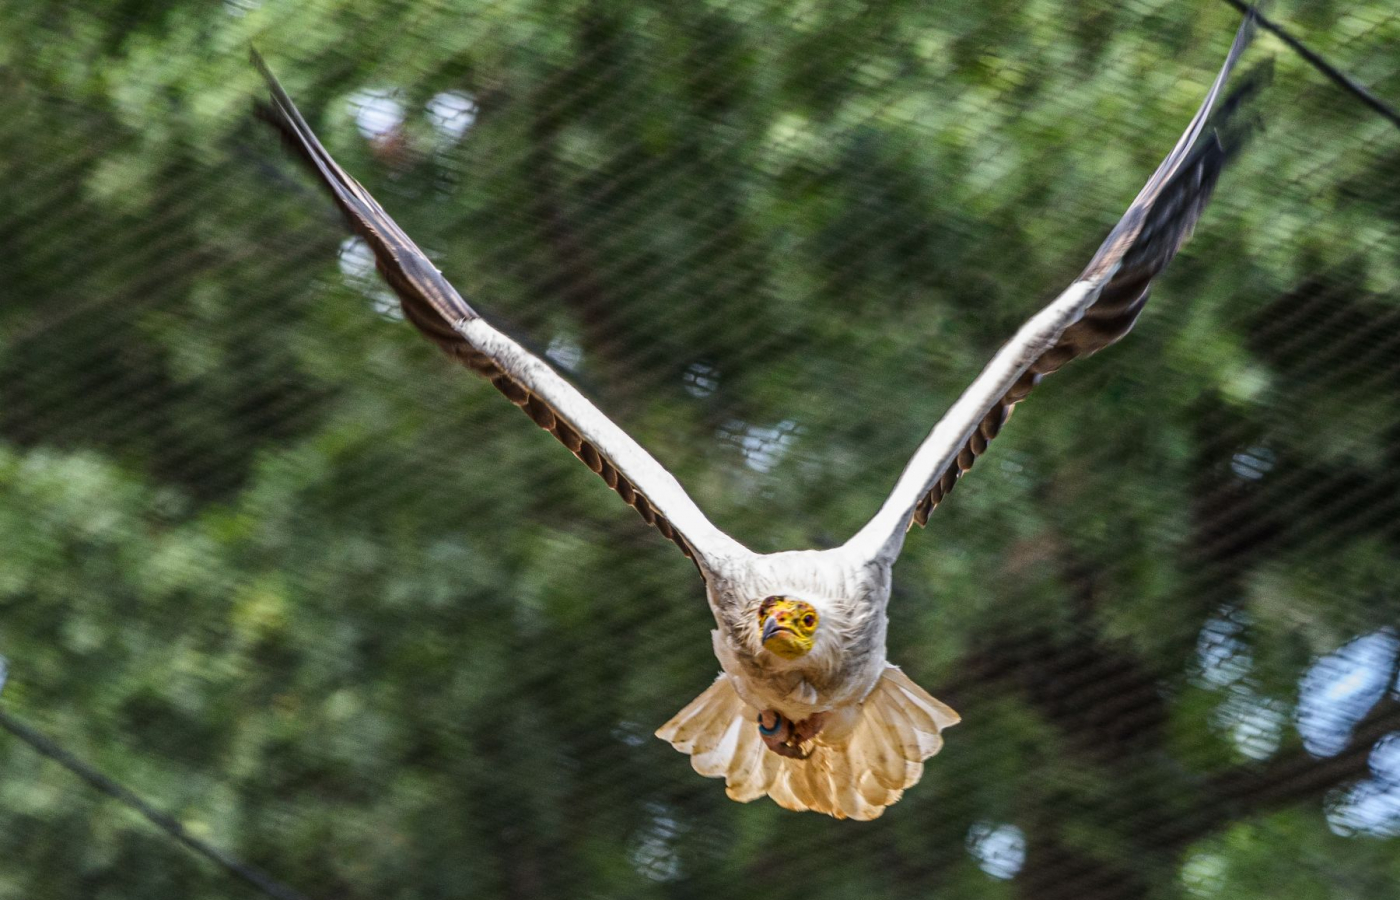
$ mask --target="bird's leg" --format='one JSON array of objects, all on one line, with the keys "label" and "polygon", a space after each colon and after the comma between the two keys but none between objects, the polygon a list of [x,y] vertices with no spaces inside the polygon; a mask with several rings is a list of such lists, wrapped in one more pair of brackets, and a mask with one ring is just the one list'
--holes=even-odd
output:
[{"label": "bird's leg", "polygon": [[802,759],[806,756],[793,740],[795,730],[792,721],[774,710],[764,710],[758,714],[757,724],[760,735],[768,749],[784,757]]},{"label": "bird's leg", "polygon": [[800,722],[794,723],[794,738],[797,743],[803,743],[814,739],[824,725],[827,713],[819,712]]},{"label": "bird's leg", "polygon": [[760,735],[768,749],[782,756],[797,759],[805,759],[810,754],[800,746],[815,737],[820,731],[824,723],[826,713],[818,713],[800,722],[795,723],[775,710],[765,710],[758,715],[758,726]]}]

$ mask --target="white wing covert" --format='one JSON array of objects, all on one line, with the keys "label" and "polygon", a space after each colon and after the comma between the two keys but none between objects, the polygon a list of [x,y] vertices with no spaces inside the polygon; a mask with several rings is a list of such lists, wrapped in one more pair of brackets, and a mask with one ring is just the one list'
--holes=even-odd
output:
[{"label": "white wing covert", "polygon": [[[845,546],[868,557],[897,555],[906,530],[926,523],[930,514],[1000,431],[1014,409],[1043,378],[1077,357],[1087,356],[1121,339],[1133,326],[1147,301],[1152,282],[1190,235],[1208,201],[1225,162],[1242,141],[1247,129],[1231,120],[1242,103],[1260,89],[1268,71],[1256,71],[1211,114],[1224,83],[1253,35],[1255,16],[1251,10],[1239,28],[1231,48],[1204,101],[1183,134],[1104,241],[1087,267],[1068,289],[1028,321],[996,355],[921,444],[882,508]],[[1213,127],[1206,139],[1196,146],[1208,124]]]},{"label": "white wing covert", "polygon": [[548,365],[485,321],[459,294],[370,194],[333,160],[256,51],[252,58],[267,83],[272,103],[257,105],[258,115],[279,130],[288,146],[295,151],[330,191],[353,231],[365,240],[375,255],[379,271],[400,299],[406,318],[454,359],[483,376],[541,427],[551,433],[653,526],[674,543],[708,576],[711,562],[747,553],[742,546],[715,527],[665,468]]}]

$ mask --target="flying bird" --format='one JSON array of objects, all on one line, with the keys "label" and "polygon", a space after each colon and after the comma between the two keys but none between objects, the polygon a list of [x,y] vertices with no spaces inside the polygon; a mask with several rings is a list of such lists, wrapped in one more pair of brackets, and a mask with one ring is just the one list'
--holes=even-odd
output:
[{"label": "flying bird", "polygon": [[712,685],[656,731],[705,776],[725,778],[727,795],[743,803],[767,795],[783,807],[857,819],[874,819],[921,778],[924,761],[942,748],[944,731],[960,718],[886,659],[886,631],[892,567],[913,524],[922,526],[1042,377],[1119,340],[1132,328],[1148,297],[1150,286],[1190,234],[1244,128],[1230,127],[1238,103],[1258,86],[1251,78],[1212,114],[1225,81],[1251,38],[1254,15],[1250,12],[1195,117],[1073,284],[1020,328],[921,443],[879,511],[844,545],[824,551],[752,552],[711,523],[669,472],[552,368],[488,322],[457,291],[361,185],[333,160],[256,51],[252,57],[267,83],[272,101],[257,108],[332,193],[350,226],[372,248],[380,272],[399,297],[407,319],[455,360],[481,375],[555,437],[699,568],[716,624],[711,640],[722,671]]}]

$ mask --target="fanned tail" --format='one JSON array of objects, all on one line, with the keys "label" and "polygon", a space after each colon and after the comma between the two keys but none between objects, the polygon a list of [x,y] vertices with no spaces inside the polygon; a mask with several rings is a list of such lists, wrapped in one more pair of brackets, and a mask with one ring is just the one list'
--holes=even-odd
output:
[{"label": "fanned tail", "polygon": [[715,683],[658,730],[656,735],[690,757],[694,770],[707,777],[725,777],[727,796],[744,803],[766,795],[787,809],[816,811],[839,818],[874,819],[922,777],[923,761],[942,749],[941,730],[958,723],[958,714],[923,690],[895,666],[888,666],[876,685],[844,727],[833,723],[813,740],[809,757],[801,760],[784,757],[768,750],[757,732],[757,710],[742,701],[727,675],[721,674]]}]

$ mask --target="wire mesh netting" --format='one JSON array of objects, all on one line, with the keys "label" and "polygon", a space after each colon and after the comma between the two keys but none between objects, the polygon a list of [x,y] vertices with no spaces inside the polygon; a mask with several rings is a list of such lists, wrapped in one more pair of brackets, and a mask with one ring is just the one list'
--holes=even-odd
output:
[{"label": "wire mesh netting", "polygon": [[[247,54],[256,43],[329,147],[488,318],[548,358],[673,471],[715,522],[758,551],[839,545],[875,511],[920,439],[1015,327],[1073,279],[1190,118],[1224,57],[1240,15],[1226,2],[789,3],[500,0],[492,3],[280,2],[54,4],[0,1],[0,276],[0,651],[8,661],[0,786],[0,898],[256,896],[255,892],[34,750],[40,735],[178,821],[186,833],[309,897],[1392,897],[1400,872],[1400,564],[1400,129],[1266,33],[1241,65],[1274,58],[1274,80],[1250,110],[1261,124],[1128,339],[1046,381],[901,557],[890,607],[890,658],[964,716],[918,784],[873,824],[733,802],[652,733],[714,678],[710,615],[694,568],[550,438],[416,334],[327,199],[248,113],[261,88]],[[1269,15],[1381,100],[1400,98],[1400,11],[1386,1],[1279,3]]]}]

